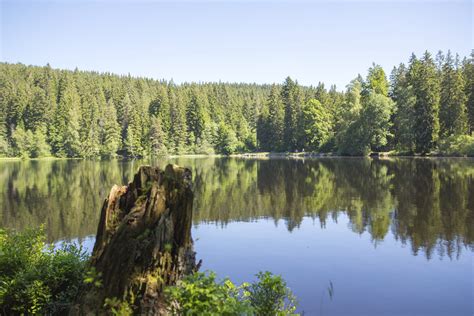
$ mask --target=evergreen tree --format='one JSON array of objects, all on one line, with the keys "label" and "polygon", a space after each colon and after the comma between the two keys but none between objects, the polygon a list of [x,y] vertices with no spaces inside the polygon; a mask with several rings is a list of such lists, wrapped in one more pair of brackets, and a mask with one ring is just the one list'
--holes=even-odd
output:
[{"label": "evergreen tree", "polygon": [[466,105],[467,109],[468,121],[468,133],[473,134],[474,132],[474,49],[469,58],[464,60],[463,67],[463,71],[465,82],[465,94],[467,99]]},{"label": "evergreen tree", "polygon": [[414,111],[415,97],[413,93],[413,87],[409,84],[407,76],[408,74],[408,70],[404,64],[400,64],[399,67],[394,68],[391,75],[391,86],[390,95],[395,104],[394,120],[393,118],[394,126],[393,131],[397,148],[403,151],[414,152],[414,117],[415,119]]},{"label": "evergreen tree", "polygon": [[440,132],[443,137],[465,134],[467,132],[468,120],[466,110],[466,96],[464,93],[464,79],[462,75],[461,69],[455,68],[453,59],[449,50],[442,68],[442,76],[440,100]]},{"label": "evergreen tree", "polygon": [[101,151],[101,155],[107,157],[114,157],[119,149],[121,144],[121,131],[120,126],[117,120],[116,110],[112,98],[107,103],[103,112],[103,116],[101,120]]},{"label": "evergreen tree", "polygon": [[81,155],[84,157],[94,157],[98,155],[100,151],[100,138],[99,123],[99,108],[104,108],[105,99],[103,92],[90,84],[86,84],[86,88],[82,91],[81,102],[81,109],[80,128],[79,132],[81,141]]},{"label": "evergreen tree", "polygon": [[178,154],[186,152],[186,142],[187,136],[186,119],[185,106],[181,96],[175,91],[176,89],[175,87],[170,85],[168,89],[168,97],[170,101],[170,120],[171,126],[170,131],[171,143],[172,147],[171,148],[172,152]]},{"label": "evergreen tree", "polygon": [[166,140],[166,136],[162,128],[161,122],[159,118],[153,115],[151,121],[150,136],[149,134],[150,142],[150,153],[155,156],[158,155],[167,155]]},{"label": "evergreen tree", "polygon": [[72,78],[68,73],[61,78],[59,86],[59,99],[57,108],[55,110],[53,120],[50,127],[49,134],[49,138],[53,153],[57,156],[78,157],[80,156],[81,141],[79,135],[80,123],[79,125],[80,115],[80,99]]},{"label": "evergreen tree", "polygon": [[387,96],[388,94],[389,85],[383,68],[379,65],[374,64],[369,68],[367,78],[364,84],[364,88],[363,95],[367,95],[371,93],[382,94],[380,95]]},{"label": "evergreen tree", "polygon": [[297,83],[293,81],[290,77],[287,77],[283,85],[281,92],[281,96],[284,106],[285,111],[284,128],[284,145],[285,149],[289,151],[293,151],[298,149],[299,131],[298,127],[298,123],[300,116],[300,106],[301,98],[300,89]]},{"label": "evergreen tree", "polygon": [[36,86],[33,90],[33,97],[30,102],[26,105],[23,115],[22,115],[25,127],[27,129],[34,131],[39,128],[46,127],[48,121],[49,103],[46,95],[46,91]]},{"label": "evergreen tree", "polygon": [[141,141],[141,128],[139,120],[138,115],[134,109],[131,110],[129,120],[126,132],[125,143],[125,148],[128,155],[129,156],[134,158],[138,158],[143,156],[143,149]]},{"label": "evergreen tree", "polygon": [[420,153],[428,153],[435,147],[439,136],[439,112],[440,86],[434,61],[429,53],[425,52],[424,57],[420,60],[412,58],[409,69],[409,82],[413,87],[413,91],[416,98],[414,106],[415,121],[414,126],[415,146],[415,150]]},{"label": "evergreen tree", "polygon": [[186,113],[186,119],[188,134],[188,146],[193,146],[202,139],[203,133],[205,126],[207,120],[205,110],[207,107],[206,103],[205,105],[206,99],[198,92],[196,87],[192,87],[190,98],[187,108]]},{"label": "evergreen tree", "polygon": [[284,150],[283,146],[283,142],[285,118],[285,110],[283,105],[278,87],[275,85],[273,85],[270,92],[267,102],[268,106],[268,119],[269,141],[270,147],[269,145],[269,150],[279,151]]},{"label": "evergreen tree", "polygon": [[269,104],[264,104],[261,110],[257,124],[257,134],[258,146],[259,150],[264,151],[271,151],[272,147],[271,137],[272,131],[270,128],[269,109]]}]

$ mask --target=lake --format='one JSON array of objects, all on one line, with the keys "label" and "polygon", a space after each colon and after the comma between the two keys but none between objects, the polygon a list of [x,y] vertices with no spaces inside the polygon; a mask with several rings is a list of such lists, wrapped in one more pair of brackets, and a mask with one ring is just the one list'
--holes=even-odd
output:
[{"label": "lake", "polygon": [[92,248],[102,203],[113,184],[128,183],[140,164],[164,165],[171,162],[190,167],[193,172],[195,197],[193,235],[197,257],[203,260],[202,270],[215,270],[221,278],[227,276],[238,283],[254,279],[258,271],[267,270],[282,275],[299,299],[299,311],[311,315],[473,315],[474,289],[474,159],[434,159],[408,158],[386,159],[342,158],[302,159],[177,158],[157,161],[90,161],[74,160],[0,161],[0,226],[19,229],[45,224],[49,241],[80,240],[88,250]]}]

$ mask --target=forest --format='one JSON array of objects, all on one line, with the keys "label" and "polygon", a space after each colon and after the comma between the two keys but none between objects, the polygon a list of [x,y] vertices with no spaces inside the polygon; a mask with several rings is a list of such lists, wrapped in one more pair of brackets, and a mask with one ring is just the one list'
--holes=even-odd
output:
[{"label": "forest", "polygon": [[43,67],[18,64],[0,63],[0,156],[31,158],[45,157],[94,158],[128,157],[135,158],[173,154],[228,154],[260,151],[333,153],[343,155],[365,155],[372,152],[389,151],[408,155],[438,153],[449,155],[474,155],[474,53],[463,59],[449,52],[439,52],[434,56],[427,51],[420,58],[412,54],[407,65],[401,63],[387,75],[381,66],[374,64],[369,68],[365,77],[358,75],[341,91],[334,86],[327,88],[322,82],[315,86],[303,86],[288,76],[282,84],[267,85],[240,83],[190,83],[176,84],[172,81],[76,70],[72,71],[53,69],[49,64]]}]

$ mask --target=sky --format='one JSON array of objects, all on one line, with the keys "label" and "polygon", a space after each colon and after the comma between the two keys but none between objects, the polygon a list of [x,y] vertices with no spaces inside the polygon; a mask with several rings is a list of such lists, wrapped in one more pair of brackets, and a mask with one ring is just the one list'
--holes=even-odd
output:
[{"label": "sky", "polygon": [[176,1],[49,0],[1,0],[0,60],[4,62],[43,65],[48,63],[55,68],[90,70],[172,80],[177,83],[218,81],[267,83],[282,82],[287,75],[306,85],[315,85],[322,81],[328,86],[335,83],[340,91],[359,73],[364,76],[373,62],[382,65],[387,73],[401,62],[407,62],[412,52],[419,56],[426,50],[434,54],[439,50],[450,50],[463,56],[468,56],[473,48],[473,0],[430,1],[426,0],[316,1],[283,0],[203,1],[196,0]]}]

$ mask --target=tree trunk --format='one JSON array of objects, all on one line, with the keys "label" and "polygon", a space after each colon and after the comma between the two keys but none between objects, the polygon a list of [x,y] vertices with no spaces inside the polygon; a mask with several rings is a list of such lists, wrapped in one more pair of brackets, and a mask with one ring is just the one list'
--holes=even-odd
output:
[{"label": "tree trunk", "polygon": [[127,186],[114,186],[103,205],[91,262],[92,272],[89,281],[71,312],[72,315],[102,314],[114,307],[119,309],[120,302],[127,302],[133,309],[133,314],[150,315],[162,314],[164,305],[162,291],[164,286],[173,284],[184,275],[192,272],[196,269],[195,256],[191,234],[193,193],[191,185],[191,170],[173,165],[168,165],[163,172],[158,168],[147,166],[140,167],[132,182]]}]

